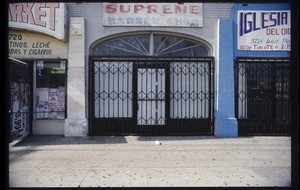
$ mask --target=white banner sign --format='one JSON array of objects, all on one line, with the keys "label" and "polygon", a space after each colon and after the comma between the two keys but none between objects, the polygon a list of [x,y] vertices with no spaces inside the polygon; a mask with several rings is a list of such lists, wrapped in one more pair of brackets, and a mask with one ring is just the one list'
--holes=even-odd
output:
[{"label": "white banner sign", "polygon": [[185,3],[181,4],[173,3],[104,3],[103,14],[104,26],[164,26],[187,27],[203,27],[203,3]]},{"label": "white banner sign", "polygon": [[257,51],[290,51],[291,47],[291,14],[289,10],[283,11],[270,10],[262,11],[244,11],[238,11],[237,35],[238,50]]},{"label": "white banner sign", "polygon": [[15,3],[13,4],[9,4],[8,9],[9,7],[8,13],[9,27],[16,28],[31,30],[48,34],[57,38],[58,39],[65,39],[64,33],[65,17],[65,7],[64,3]]}]

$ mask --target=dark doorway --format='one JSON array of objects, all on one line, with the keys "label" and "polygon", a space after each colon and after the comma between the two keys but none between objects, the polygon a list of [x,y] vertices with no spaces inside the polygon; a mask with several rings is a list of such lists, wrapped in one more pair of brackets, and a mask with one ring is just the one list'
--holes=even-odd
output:
[{"label": "dark doorway", "polygon": [[236,72],[236,116],[238,120],[238,125],[239,135],[290,135],[291,131],[290,90],[290,60],[286,59],[264,58],[259,59],[247,58],[238,58],[235,64]]},{"label": "dark doorway", "polygon": [[10,138],[10,142],[21,137],[24,137],[31,133],[32,114],[32,65],[15,59],[9,58],[9,63],[8,65],[10,74],[9,83],[10,92],[9,95],[9,100],[10,104],[8,112],[9,112]]}]

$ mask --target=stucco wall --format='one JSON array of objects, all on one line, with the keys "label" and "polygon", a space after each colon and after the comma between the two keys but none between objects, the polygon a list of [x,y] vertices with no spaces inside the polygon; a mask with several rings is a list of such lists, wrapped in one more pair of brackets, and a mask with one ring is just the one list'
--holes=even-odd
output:
[{"label": "stucco wall", "polygon": [[158,27],[107,27],[103,26],[102,22],[103,18],[102,12],[103,8],[103,3],[67,3],[68,17],[68,24],[70,17],[85,17],[85,24],[86,47],[85,51],[86,57],[86,62],[88,61],[89,49],[90,45],[97,40],[103,38],[107,36],[126,32],[145,31],[158,31],[173,32],[190,35],[196,38],[200,38],[205,40],[210,43],[213,47],[213,57],[217,48],[217,37],[218,33],[217,28],[218,22],[218,18],[230,18],[231,10],[233,4],[229,3],[203,3],[203,12],[203,28],[198,28]]},{"label": "stucco wall", "polygon": [[[68,21],[68,25],[70,22],[70,17],[84,17],[85,23],[85,64],[86,76],[85,105],[88,105],[88,75],[89,77],[88,69],[90,50],[91,44],[100,39],[111,35],[115,35],[127,32],[146,31],[159,31],[175,33],[188,36],[197,39],[201,39],[210,44],[211,48],[211,56],[215,56],[215,66],[217,67],[219,62],[218,59],[218,42],[217,38],[219,34],[218,27],[218,19],[220,18],[229,19],[231,16],[232,3],[203,3],[203,28],[194,28],[162,27],[106,27],[102,25],[103,15],[102,13],[103,9],[103,3],[67,3]],[[88,106],[85,107],[86,118],[88,118]]]}]

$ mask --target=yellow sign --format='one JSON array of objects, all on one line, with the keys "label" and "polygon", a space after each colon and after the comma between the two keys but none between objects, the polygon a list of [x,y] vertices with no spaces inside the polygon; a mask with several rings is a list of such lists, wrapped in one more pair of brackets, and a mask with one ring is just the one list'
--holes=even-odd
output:
[{"label": "yellow sign", "polygon": [[38,59],[45,58],[67,58],[67,45],[62,41],[58,40],[55,38],[50,36],[37,33],[18,31],[10,30],[8,36],[9,40],[8,45],[9,52],[9,56],[15,58],[40,58]]}]

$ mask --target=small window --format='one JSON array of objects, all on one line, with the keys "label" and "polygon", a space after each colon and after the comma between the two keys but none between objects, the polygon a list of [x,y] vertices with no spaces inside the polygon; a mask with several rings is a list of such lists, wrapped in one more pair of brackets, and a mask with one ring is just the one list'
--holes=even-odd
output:
[{"label": "small window", "polygon": [[109,40],[96,46],[93,50],[93,55],[148,55],[149,53],[149,40],[150,36],[148,35],[138,35],[136,36],[131,36],[113,39],[114,40]]},{"label": "small window", "polygon": [[208,49],[202,44],[198,42],[192,41],[188,39],[185,39],[180,37],[163,35],[154,35],[154,54],[158,56],[204,56],[208,56]]},{"label": "small window", "polygon": [[36,119],[65,119],[65,114],[66,80],[66,62],[64,59],[63,61],[51,62],[37,61],[36,64]]},{"label": "small window", "polygon": [[209,49],[202,43],[185,38],[181,37],[161,34],[154,34],[150,33],[148,34],[138,35],[122,37],[111,39],[98,44],[92,49],[92,55],[97,56],[107,56],[111,55],[118,56],[156,56],[173,57],[184,56],[182,57],[191,56],[196,56],[200,57],[209,55]]}]

